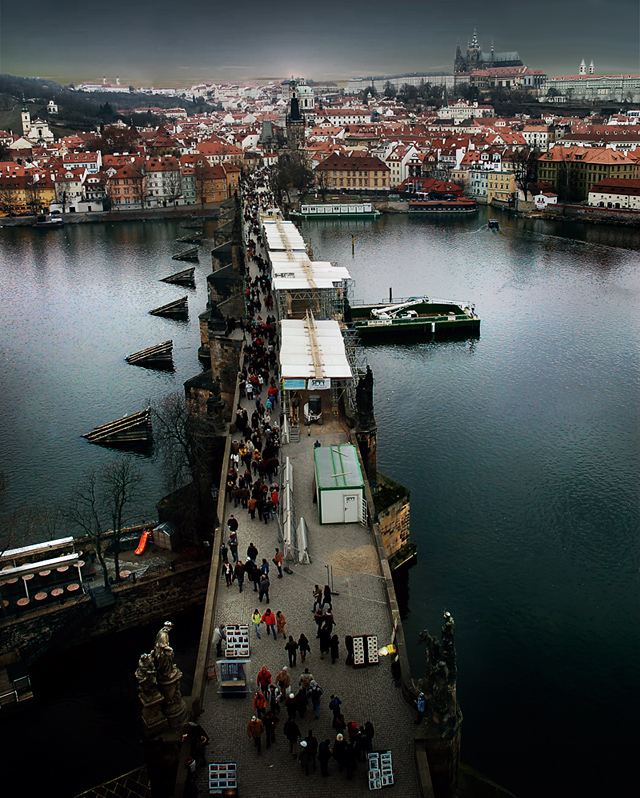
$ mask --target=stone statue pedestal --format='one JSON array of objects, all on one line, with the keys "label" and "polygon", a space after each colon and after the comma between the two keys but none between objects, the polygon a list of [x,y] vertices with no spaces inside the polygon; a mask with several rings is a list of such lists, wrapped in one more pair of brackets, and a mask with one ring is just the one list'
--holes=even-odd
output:
[{"label": "stone statue pedestal", "polygon": [[142,718],[145,735],[149,738],[157,736],[169,728],[169,723],[163,712],[162,706],[165,700],[164,696],[158,691],[155,696],[151,695],[140,694],[140,699],[143,706],[142,713]]},{"label": "stone statue pedestal", "polygon": [[158,686],[163,696],[164,705],[162,710],[170,728],[175,729],[182,728],[188,717],[188,711],[185,703],[180,691],[180,681],[182,674],[180,670],[175,668],[171,676],[158,680]]}]

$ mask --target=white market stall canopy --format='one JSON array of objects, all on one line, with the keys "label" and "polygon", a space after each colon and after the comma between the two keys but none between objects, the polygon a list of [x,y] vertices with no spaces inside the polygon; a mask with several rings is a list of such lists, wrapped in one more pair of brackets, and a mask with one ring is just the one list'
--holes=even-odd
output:
[{"label": "white market stall canopy", "polygon": [[305,264],[290,262],[285,265],[273,265],[272,274],[272,284],[275,290],[324,289],[338,287],[346,280],[350,279],[349,271],[344,267],[333,266],[330,262],[315,262],[309,261]]},{"label": "white market stall canopy", "polygon": [[353,377],[346,354],[343,336],[338,322],[333,320],[316,320],[309,314],[306,319],[289,319],[280,321],[281,329],[280,366],[282,379],[316,379],[347,380]]},{"label": "white market stall canopy", "polygon": [[[304,266],[312,263],[306,252],[300,251],[270,251],[269,257],[274,273],[293,266]],[[314,262],[326,265],[333,265],[328,261],[324,262]]]},{"label": "white market stall canopy", "polygon": [[306,245],[303,238],[294,224],[290,221],[270,220],[263,220],[263,228],[267,243],[267,249],[281,251],[306,251]]}]

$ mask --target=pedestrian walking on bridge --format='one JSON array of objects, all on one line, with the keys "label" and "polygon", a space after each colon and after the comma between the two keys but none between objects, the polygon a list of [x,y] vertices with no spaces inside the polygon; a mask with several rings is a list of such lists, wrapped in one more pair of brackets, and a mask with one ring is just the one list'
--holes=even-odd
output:
[{"label": "pedestrian walking on bridge", "polygon": [[257,750],[257,754],[261,755],[261,738],[264,731],[264,724],[259,718],[254,715],[249,722],[247,728],[247,734],[250,739],[252,739]]}]

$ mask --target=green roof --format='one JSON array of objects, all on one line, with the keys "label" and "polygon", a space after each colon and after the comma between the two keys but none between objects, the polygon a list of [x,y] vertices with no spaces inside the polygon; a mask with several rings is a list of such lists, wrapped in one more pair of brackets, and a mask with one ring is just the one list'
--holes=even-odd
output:
[{"label": "green roof", "polygon": [[322,490],[353,488],[361,488],[365,486],[355,447],[349,444],[314,448],[316,478],[318,487]]}]

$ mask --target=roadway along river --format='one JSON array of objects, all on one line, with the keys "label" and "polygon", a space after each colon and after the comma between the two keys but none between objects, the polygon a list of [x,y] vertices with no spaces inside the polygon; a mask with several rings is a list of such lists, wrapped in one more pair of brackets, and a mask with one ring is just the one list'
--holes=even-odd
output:
[{"label": "roadway along river", "polygon": [[[454,613],[459,664],[459,697],[464,714],[463,759],[520,796],[618,794],[631,777],[640,707],[638,514],[639,502],[640,232],[629,230],[501,219],[500,233],[487,232],[485,210],[475,218],[432,221],[393,215],[372,221],[304,223],[317,259],[333,259],[352,270],[358,298],[370,300],[419,294],[474,302],[483,322],[478,341],[374,347],[366,351],[375,376],[380,470],[412,488],[412,536],[419,547],[418,564],[409,572],[406,629],[414,675],[421,671],[423,650],[411,644],[421,629],[439,630],[443,607]],[[0,462],[9,479],[8,507],[33,499],[42,504],[64,498],[78,479],[112,455],[79,437],[93,427],[145,407],[146,401],[166,394],[199,371],[197,314],[205,308],[208,247],[202,248],[195,292],[157,282],[180,267],[170,256],[181,247],[172,240],[185,233],[175,222],[70,225],[61,230],[4,229],[0,233],[2,296]],[[159,373],[126,365],[126,354],[173,337],[176,373]],[[135,512],[153,518],[162,481],[155,463],[141,458],[147,486]],[[190,321],[182,324],[148,316],[149,309],[189,293]]]}]

